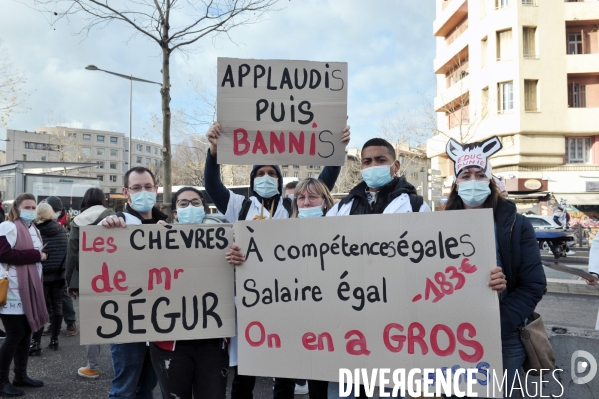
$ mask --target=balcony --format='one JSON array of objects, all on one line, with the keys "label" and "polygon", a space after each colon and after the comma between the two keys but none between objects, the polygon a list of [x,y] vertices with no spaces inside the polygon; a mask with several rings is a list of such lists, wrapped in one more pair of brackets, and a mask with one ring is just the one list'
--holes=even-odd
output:
[{"label": "balcony", "polygon": [[435,36],[444,37],[448,35],[468,14],[468,0],[452,0],[442,2],[442,11],[434,22],[433,25],[433,33]]},{"label": "balcony", "polygon": [[463,98],[467,98],[470,88],[470,76],[466,76],[454,84],[450,87],[444,90],[439,90],[434,100],[434,104],[435,112],[445,112],[449,108],[451,108],[447,106],[454,103],[457,98],[460,102]]},{"label": "balcony", "polygon": [[583,21],[590,20],[599,19],[599,1],[595,0],[590,1],[577,1],[579,2],[566,1],[565,8],[565,21]]},{"label": "balcony", "polygon": [[599,72],[599,52],[594,54],[574,54],[566,56],[566,72],[569,74],[594,74]]},{"label": "balcony", "polygon": [[461,35],[450,45],[443,49],[437,49],[437,53],[434,62],[434,68],[435,74],[444,74],[451,70],[455,67],[458,60],[462,60],[467,58],[469,53],[467,35]]}]

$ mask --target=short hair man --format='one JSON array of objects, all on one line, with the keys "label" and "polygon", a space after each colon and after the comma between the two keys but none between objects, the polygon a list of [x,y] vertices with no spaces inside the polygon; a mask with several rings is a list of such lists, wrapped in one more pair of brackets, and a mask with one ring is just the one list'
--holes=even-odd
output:
[{"label": "short hair man", "polygon": [[285,186],[285,197],[289,199],[290,195],[294,194],[296,187],[298,183],[298,180],[297,180],[289,182]]}]

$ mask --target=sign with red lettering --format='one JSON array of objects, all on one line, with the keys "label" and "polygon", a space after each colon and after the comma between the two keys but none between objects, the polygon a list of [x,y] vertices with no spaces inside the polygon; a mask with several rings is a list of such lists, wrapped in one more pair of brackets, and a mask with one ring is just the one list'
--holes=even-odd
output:
[{"label": "sign with red lettering", "polygon": [[476,369],[474,391],[486,397],[487,370],[499,376],[503,373],[498,295],[487,286],[492,268],[497,267],[492,210],[484,210],[396,214],[238,222],[234,225],[236,241],[246,255],[246,262],[236,270],[236,286],[239,348],[238,352],[239,374],[339,381],[339,369],[405,368],[407,376],[409,370],[426,368],[451,370],[453,374],[459,369]]},{"label": "sign with red lettering", "polygon": [[206,225],[186,225],[178,224],[168,228],[158,225],[141,225],[110,229],[100,226],[89,226],[81,227],[79,258],[80,270],[80,290],[81,344],[125,343],[131,342],[162,341],[230,337],[235,335],[234,282],[234,271],[232,266],[226,262],[225,255],[232,241],[232,228],[230,224]]},{"label": "sign with red lettering", "polygon": [[222,132],[218,145],[218,162],[224,164],[256,164],[343,165],[345,158],[345,146],[341,141],[342,132],[347,123],[347,63],[337,62],[319,62],[280,60],[265,60],[218,58],[217,116]]}]

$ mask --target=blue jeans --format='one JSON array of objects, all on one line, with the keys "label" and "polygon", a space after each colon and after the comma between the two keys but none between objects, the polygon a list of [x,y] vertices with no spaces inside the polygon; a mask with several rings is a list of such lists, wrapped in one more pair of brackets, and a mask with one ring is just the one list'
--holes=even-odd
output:
[{"label": "blue jeans", "polygon": [[153,399],[153,391],[157,384],[157,378],[150,359],[149,347],[143,342],[141,343],[111,344],[111,351],[114,374],[112,382],[112,388],[109,394],[109,399]]}]

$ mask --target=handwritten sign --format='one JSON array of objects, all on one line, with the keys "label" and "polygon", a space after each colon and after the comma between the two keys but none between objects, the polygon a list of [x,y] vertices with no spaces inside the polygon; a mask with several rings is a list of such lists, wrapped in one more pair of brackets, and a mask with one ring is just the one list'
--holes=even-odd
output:
[{"label": "handwritten sign", "polygon": [[344,165],[345,147],[341,141],[341,135],[347,121],[347,63],[333,62],[317,62],[282,60],[261,60],[218,58],[217,118],[221,125],[222,133],[218,145],[218,162],[225,164],[267,164]]},{"label": "handwritten sign", "polygon": [[237,269],[236,281],[240,374],[339,381],[339,368],[368,368],[411,369],[416,368],[477,369],[475,391],[486,395],[487,370],[502,374],[501,340],[497,294],[486,286],[496,262],[493,217],[490,209],[446,212],[398,214],[239,222],[234,225],[236,239],[246,254],[247,261]]},{"label": "handwritten sign", "polygon": [[234,268],[225,261],[225,254],[232,240],[232,225],[175,225],[170,229],[157,225],[144,225],[110,229],[99,226],[87,226],[80,229],[80,244],[81,344],[117,343],[229,337],[235,335],[234,282]]}]

